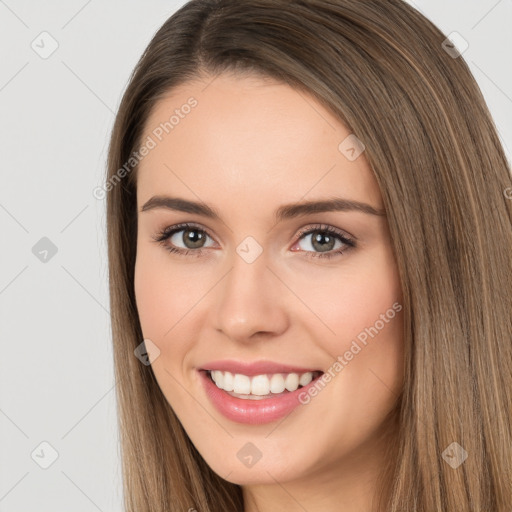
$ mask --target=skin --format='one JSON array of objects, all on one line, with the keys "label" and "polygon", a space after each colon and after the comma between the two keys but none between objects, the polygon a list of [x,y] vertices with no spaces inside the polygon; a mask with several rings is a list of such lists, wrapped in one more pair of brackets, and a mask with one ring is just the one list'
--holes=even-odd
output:
[{"label": "skin", "polygon": [[[262,425],[248,425],[232,422],[216,411],[204,392],[196,369],[215,359],[268,360],[328,371],[336,357],[345,353],[359,334],[371,326],[395,303],[401,303],[401,288],[386,218],[355,211],[322,212],[274,223],[273,212],[283,204],[340,196],[384,209],[379,188],[363,153],[351,162],[337,147],[351,132],[312,97],[270,79],[226,74],[192,81],[175,88],[157,104],[145,126],[144,139],[193,95],[199,104],[141,161],[137,180],[138,230],[135,286],[137,305],[144,337],[151,340],[161,352],[151,365],[160,387],[198,451],[218,475],[243,487],[246,512],[284,510],[370,512],[378,475],[385,461],[388,430],[384,419],[394,408],[403,383],[403,310],[390,320],[309,404],[298,407],[285,419]],[[195,223],[207,232],[202,256],[173,254],[154,239],[164,228],[185,222]],[[329,259],[320,259],[321,249],[313,247],[311,234],[298,238],[299,229],[321,224],[331,226],[357,239],[357,246]],[[219,211],[222,221],[162,208],[140,211],[151,196],[164,194],[207,203]],[[248,235],[254,238],[264,251],[249,265],[235,250]],[[247,442],[253,443],[263,455],[253,467],[246,467],[236,455]],[[175,247],[190,248],[183,231],[172,237]]]}]

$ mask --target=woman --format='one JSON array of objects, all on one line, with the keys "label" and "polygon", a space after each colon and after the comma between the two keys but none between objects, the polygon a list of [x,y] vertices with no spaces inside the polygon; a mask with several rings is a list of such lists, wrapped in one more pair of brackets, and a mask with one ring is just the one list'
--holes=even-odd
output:
[{"label": "woman", "polygon": [[192,0],[171,17],[155,35],[133,73],[116,117],[109,153],[107,212],[111,303],[126,509],[132,511],[235,511],[306,510],[459,512],[508,510],[512,501],[511,385],[512,181],[508,164],[484,100],[462,57],[435,26],[402,1],[309,0],[294,2]]}]

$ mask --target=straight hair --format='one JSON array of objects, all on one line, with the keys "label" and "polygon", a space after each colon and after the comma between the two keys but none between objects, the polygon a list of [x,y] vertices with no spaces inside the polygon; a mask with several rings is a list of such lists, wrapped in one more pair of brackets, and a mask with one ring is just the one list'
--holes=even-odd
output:
[{"label": "straight hair", "polygon": [[[137,237],[136,165],[116,184],[112,180],[140,146],[146,123],[157,102],[177,86],[223,73],[268,77],[311,95],[337,117],[365,146],[364,154],[378,182],[386,211],[403,294],[404,320],[404,387],[397,403],[397,438],[389,448],[389,463],[382,471],[382,487],[376,510],[391,512],[509,512],[512,501],[512,179],[510,169],[486,103],[462,55],[446,52],[445,36],[435,25],[402,0],[273,0],[192,0],[173,14],[155,34],[132,73],[115,119],[108,154],[107,224],[110,298],[125,508],[129,512],[182,512],[193,509],[203,512],[240,512],[243,508],[242,488],[216,475],[195,448],[160,389],[150,366],[142,365],[133,352],[143,340],[134,294],[134,273]],[[467,452],[467,460],[454,469],[442,455],[455,441]],[[190,116],[202,107],[200,100]]]}]

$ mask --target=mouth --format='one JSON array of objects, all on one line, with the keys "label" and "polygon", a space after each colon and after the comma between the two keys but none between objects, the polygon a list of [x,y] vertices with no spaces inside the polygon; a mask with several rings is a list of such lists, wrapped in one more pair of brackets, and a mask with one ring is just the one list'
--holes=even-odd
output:
[{"label": "mouth", "polygon": [[289,373],[262,374],[251,376],[240,374],[233,374],[227,371],[198,369],[205,394],[216,410],[229,420],[238,423],[253,425],[264,424],[279,420],[293,412],[298,406],[307,404],[310,400],[303,400],[308,397],[309,389],[317,384],[324,372],[319,370],[309,371],[298,373],[293,372]]}]

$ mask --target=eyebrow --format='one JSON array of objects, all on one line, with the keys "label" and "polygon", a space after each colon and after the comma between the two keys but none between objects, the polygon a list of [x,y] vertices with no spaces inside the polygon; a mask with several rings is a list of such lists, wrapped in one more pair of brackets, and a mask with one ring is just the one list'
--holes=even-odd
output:
[{"label": "eyebrow", "polygon": [[[335,197],[330,199],[301,202],[283,205],[275,211],[274,217],[277,222],[298,217],[316,213],[338,211],[355,211],[377,216],[386,216],[385,210],[379,209],[365,203],[342,198]],[[218,211],[205,203],[187,200],[182,198],[163,196],[153,196],[141,207],[141,212],[162,208],[171,210],[200,215],[212,219],[221,221],[221,217]]]}]

